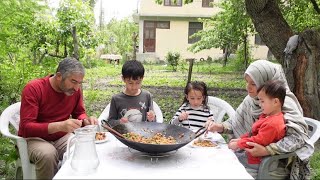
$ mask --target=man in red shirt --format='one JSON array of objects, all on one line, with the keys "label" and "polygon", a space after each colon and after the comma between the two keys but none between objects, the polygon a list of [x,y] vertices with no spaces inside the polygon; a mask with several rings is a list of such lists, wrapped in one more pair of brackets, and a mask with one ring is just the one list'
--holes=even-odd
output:
[{"label": "man in red shirt", "polygon": [[66,58],[60,62],[55,74],[43,78],[30,81],[23,89],[21,98],[20,125],[18,135],[26,138],[28,147],[28,154],[30,159],[36,166],[36,175],[38,179],[52,179],[58,169],[57,167],[59,159],[61,160],[66,149],[67,141],[70,134],[72,132],[76,129],[86,125],[97,124],[97,119],[94,117],[88,117],[85,111],[82,94],[80,89],[85,73],[84,67],[80,62],[73,58]]}]

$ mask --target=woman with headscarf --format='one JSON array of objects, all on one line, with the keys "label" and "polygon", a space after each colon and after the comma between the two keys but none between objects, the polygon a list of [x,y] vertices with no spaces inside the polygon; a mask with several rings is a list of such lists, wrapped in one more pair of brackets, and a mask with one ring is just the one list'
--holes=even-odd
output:
[{"label": "woman with headscarf", "polygon": [[[207,122],[206,126],[209,131],[232,134],[234,138],[238,138],[245,133],[250,132],[252,125],[258,118],[262,111],[261,107],[259,105],[259,101],[257,97],[257,89],[264,83],[269,80],[281,80],[285,83],[286,89],[286,95],[283,107],[284,118],[286,122],[286,136],[282,139],[265,147],[255,143],[248,143],[254,148],[250,149],[245,150],[255,156],[261,156],[281,154],[297,151],[296,152],[299,159],[294,163],[302,163],[307,170],[303,172],[299,172],[299,169],[291,169],[290,179],[300,179],[310,176],[309,166],[309,158],[312,154],[314,150],[313,145],[308,142],[309,138],[308,133],[308,127],[303,117],[303,111],[295,95],[290,91],[281,65],[275,64],[265,60],[257,60],[249,65],[244,75],[247,85],[248,94],[236,110],[235,116],[222,123]],[[256,175],[257,171],[252,169],[247,168],[248,172],[254,176]],[[291,166],[299,168],[300,167],[295,164]]]}]

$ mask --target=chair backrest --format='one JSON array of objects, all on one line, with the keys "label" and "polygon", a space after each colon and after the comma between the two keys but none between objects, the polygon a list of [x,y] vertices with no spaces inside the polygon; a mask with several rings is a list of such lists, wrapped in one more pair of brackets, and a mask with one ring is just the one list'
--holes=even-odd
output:
[{"label": "chair backrest", "polygon": [[231,105],[225,101],[219,98],[211,96],[209,96],[208,99],[208,105],[214,116],[214,120],[219,123],[222,122],[226,114],[229,118],[235,115],[235,111]]},{"label": "chair backrest", "polygon": [[[157,103],[154,100],[153,102],[153,107],[156,117],[156,122],[161,123],[163,122],[163,115],[161,110]],[[101,124],[101,120],[107,120],[109,116],[110,104],[110,102],[106,107],[101,114],[98,119],[99,124]]]},{"label": "chair backrest", "polygon": [[309,131],[308,133],[310,137],[310,142],[314,144],[315,144],[315,142],[319,139],[320,135],[320,122],[317,120],[311,118],[305,117],[304,118],[308,126],[308,131]]},{"label": "chair backrest", "polygon": [[5,135],[5,136],[9,135],[9,125],[11,124],[14,128],[16,135],[19,128],[20,118],[20,110],[21,102],[17,102],[17,103],[11,105],[5,109],[2,113],[0,117],[0,127],[1,133]]},{"label": "chair backrest", "polygon": [[156,122],[161,123],[163,123],[163,115],[161,110],[157,103],[154,101],[153,102],[153,107],[156,117]]},{"label": "chair backrest", "polygon": [[[17,170],[16,173],[16,178],[21,178],[20,169],[18,169],[22,167],[23,178],[26,179],[35,179],[36,177],[35,169],[35,165],[30,163],[30,160],[28,154],[27,147],[27,143],[25,139],[16,135],[19,129],[20,117],[20,110],[21,102],[17,102],[17,103],[11,105],[5,109],[2,113],[0,117],[0,130],[3,135],[12,139],[17,143],[20,159],[16,160],[18,161],[16,165]],[[12,134],[9,130],[10,123],[14,127],[15,133],[16,134]]]},{"label": "chair backrest", "polygon": [[[264,157],[260,165],[258,173],[257,179],[273,179],[276,177],[272,176],[272,175],[271,171],[273,171],[277,168],[272,165],[273,164],[278,164],[278,161],[281,159],[286,159],[292,156],[296,156],[296,154],[295,152],[291,152],[293,153],[281,154],[273,156],[268,156]],[[315,144],[315,142],[319,139],[320,135],[320,122],[317,120],[311,118],[305,117],[304,118],[308,126],[308,133],[310,137],[309,141],[311,144]],[[273,170],[270,169],[273,167]],[[284,175],[286,175],[285,172]]]}]

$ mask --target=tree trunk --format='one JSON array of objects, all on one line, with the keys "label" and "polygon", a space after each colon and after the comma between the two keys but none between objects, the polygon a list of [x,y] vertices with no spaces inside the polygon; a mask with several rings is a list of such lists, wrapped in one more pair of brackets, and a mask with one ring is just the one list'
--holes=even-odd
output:
[{"label": "tree trunk", "polygon": [[229,50],[228,46],[229,45],[225,46],[224,50],[223,61],[223,67],[226,67],[227,62],[229,54]]},{"label": "tree trunk", "polygon": [[138,33],[134,32],[132,36],[133,44],[133,50],[132,59],[135,60],[136,60],[136,54],[137,52],[136,47],[137,43]]},{"label": "tree trunk", "polygon": [[244,53],[245,67],[246,69],[248,66],[248,49],[247,44],[248,44],[247,40],[247,36],[246,34],[243,38],[244,42]]},{"label": "tree trunk", "polygon": [[78,60],[79,60],[80,56],[79,58],[79,47],[77,35],[77,30],[75,26],[73,26],[72,29],[73,45],[74,49],[73,47],[73,57]]},{"label": "tree trunk", "polygon": [[[320,81],[319,83],[320,75],[320,31],[306,30],[300,34],[299,43],[297,48],[290,57],[288,69],[285,69],[286,75],[290,88],[297,97],[303,109],[305,116],[320,120],[320,112],[318,108],[320,107]],[[246,7],[247,11],[251,18],[257,31],[272,53],[279,62],[284,66],[284,54],[283,52],[286,46],[288,40],[293,34],[291,29],[281,14],[280,9],[277,3],[277,0],[245,0]]]},{"label": "tree trunk", "polygon": [[314,118],[320,120],[320,109],[319,111],[320,103],[320,41],[320,32],[315,30],[306,30],[299,34],[299,42],[297,50],[294,53],[290,60],[289,69],[286,75],[289,84],[291,84],[291,88],[298,99],[304,111],[305,116]]},{"label": "tree trunk", "polygon": [[59,50],[60,42],[58,38],[56,41],[56,44],[55,55],[58,55],[59,54]]},{"label": "tree trunk", "polygon": [[283,52],[286,46],[287,41],[293,34],[291,29],[285,20],[282,15],[279,7],[276,0],[245,0],[245,3],[248,14],[250,15],[256,30],[259,34],[263,42],[265,42],[268,47],[277,60],[282,64],[284,60]]},{"label": "tree trunk", "polygon": [[65,39],[64,44],[64,57],[67,57],[68,56],[67,47],[67,43]]}]

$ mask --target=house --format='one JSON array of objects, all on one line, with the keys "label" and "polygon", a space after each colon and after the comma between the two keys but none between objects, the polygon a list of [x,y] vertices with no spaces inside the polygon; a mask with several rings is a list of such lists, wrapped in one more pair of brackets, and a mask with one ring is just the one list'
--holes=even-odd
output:
[{"label": "house", "polygon": [[[208,18],[219,11],[219,7],[213,7],[211,3],[215,0],[193,0],[193,3],[187,4],[183,4],[183,0],[176,0],[176,4],[173,0],[163,0],[163,4],[158,4],[153,0],[139,0],[139,5],[137,15],[135,20],[139,25],[139,49],[137,55],[137,60],[145,61],[164,60],[167,53],[171,51],[180,53],[182,58],[208,59],[208,57],[217,58],[222,57],[223,53],[222,49],[217,49],[213,48],[209,50],[205,50],[195,53],[188,51],[189,47],[199,39],[195,38],[190,38],[190,36],[204,28],[202,23],[198,21],[201,18]],[[267,58],[267,52],[265,52],[265,48],[260,48],[258,47],[253,49],[255,58]],[[249,40],[252,42],[254,37]]]}]

